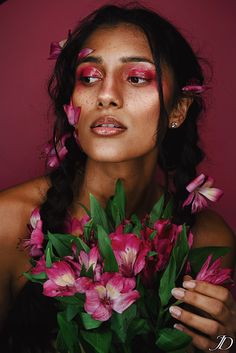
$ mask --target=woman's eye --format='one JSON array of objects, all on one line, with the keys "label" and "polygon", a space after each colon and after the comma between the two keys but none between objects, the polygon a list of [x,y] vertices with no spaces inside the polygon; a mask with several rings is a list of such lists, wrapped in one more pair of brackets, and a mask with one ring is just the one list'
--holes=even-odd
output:
[{"label": "woman's eye", "polygon": [[129,78],[128,76],[128,81],[133,84],[140,85],[147,83],[149,80],[145,78],[136,76],[130,76]]},{"label": "woman's eye", "polygon": [[100,78],[96,77],[88,76],[80,76],[79,79],[80,81],[86,84],[91,84],[98,81]]}]

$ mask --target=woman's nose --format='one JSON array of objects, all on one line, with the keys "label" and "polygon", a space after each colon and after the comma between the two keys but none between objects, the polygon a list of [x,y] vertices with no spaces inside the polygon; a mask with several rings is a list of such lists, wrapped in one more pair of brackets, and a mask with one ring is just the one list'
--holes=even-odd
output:
[{"label": "woman's nose", "polygon": [[97,99],[97,106],[100,108],[104,108],[113,107],[120,108],[123,104],[123,100],[121,88],[119,84],[115,78],[113,77],[106,77],[103,81],[100,88]]}]

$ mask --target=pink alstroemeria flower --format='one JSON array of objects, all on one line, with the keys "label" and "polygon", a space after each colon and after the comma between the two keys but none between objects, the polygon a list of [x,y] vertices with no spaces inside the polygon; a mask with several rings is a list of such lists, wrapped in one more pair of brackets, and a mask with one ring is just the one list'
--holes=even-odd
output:
[{"label": "pink alstroemeria flower", "polygon": [[213,202],[215,202],[220,199],[220,198],[223,194],[223,191],[217,188],[213,188],[212,186],[215,180],[211,177],[207,177],[203,174],[201,174],[191,182],[186,188],[189,193],[190,193],[188,197],[184,202],[182,207],[184,207],[192,203],[192,213],[195,213],[199,211],[203,208],[207,207],[207,199]]},{"label": "pink alstroemeria flower", "polygon": [[145,257],[148,251],[148,248],[143,246],[143,241],[134,234],[122,234],[112,233],[110,235],[112,248],[118,264],[119,265],[120,273],[125,277],[131,278],[135,276],[140,272],[141,272],[144,267],[145,263]]},{"label": "pink alstroemeria flower", "polygon": [[120,275],[116,273],[104,273],[101,278],[101,282],[95,285],[93,289],[86,291],[86,299],[84,307],[85,311],[91,315],[95,320],[106,321],[110,318],[112,314],[112,310],[121,313],[125,310],[137,300],[140,296],[138,290],[133,290],[134,286],[132,282],[128,287],[126,280]]},{"label": "pink alstroemeria flower", "polygon": [[[76,278],[76,275],[72,268],[67,262],[63,261],[54,262],[51,268],[46,268],[46,273],[49,279],[43,284],[43,294],[47,296],[53,297],[58,296],[71,296],[78,292],[81,292],[81,282],[80,278]],[[83,277],[83,282],[87,280],[90,284],[90,278]]]},{"label": "pink alstroemeria flower", "polygon": [[70,104],[68,105],[65,104],[63,107],[68,119],[69,124],[73,126],[74,126],[78,123],[81,110],[81,107],[76,107],[76,109],[73,105],[72,100],[70,100]]},{"label": "pink alstroemeria flower", "polygon": [[97,247],[95,245],[87,254],[85,251],[81,250],[79,256],[79,261],[82,267],[84,264],[85,269],[88,271],[91,267],[93,268],[94,276],[94,281],[100,281],[102,271],[101,260],[100,254]]},{"label": "pink alstroemeria flower", "polygon": [[70,218],[66,221],[66,224],[65,231],[71,234],[78,235],[82,235],[83,233],[85,224],[90,220],[90,217],[88,215],[84,215],[79,221],[76,217]]},{"label": "pink alstroemeria flower", "polygon": [[209,87],[205,85],[189,84],[191,85],[187,85],[181,88],[183,89],[180,89],[184,92],[188,92],[198,94],[205,92],[205,91],[210,88]]},{"label": "pink alstroemeria flower", "polygon": [[43,255],[37,262],[36,260],[36,264],[35,267],[32,268],[31,273],[34,274],[38,274],[46,271],[46,264],[45,255]]},{"label": "pink alstroemeria flower", "polygon": [[222,259],[221,257],[216,260],[210,265],[212,259],[212,255],[209,255],[206,260],[196,277],[196,280],[205,281],[209,283],[216,284],[222,284],[226,281],[230,281],[231,277],[232,269],[227,268],[223,268],[221,267]]},{"label": "pink alstroemeria flower", "polygon": [[[57,154],[53,145],[52,142],[49,142],[45,149],[45,153],[47,157],[47,165],[51,168],[55,168],[59,166],[60,162],[65,156],[68,152],[67,147],[66,149],[65,143],[66,139],[70,136],[67,134],[65,134],[58,142],[56,147],[57,149]],[[59,161],[58,159],[59,156]]]},{"label": "pink alstroemeria flower", "polygon": [[65,39],[59,42],[55,41],[54,41],[51,43],[50,48],[50,53],[48,59],[51,60],[57,59],[61,52],[67,40],[68,39]]},{"label": "pink alstroemeria flower", "polygon": [[29,248],[30,250],[30,255],[33,257],[39,257],[43,255],[43,245],[44,235],[42,229],[42,222],[40,218],[39,208],[36,208],[32,213],[30,219],[30,223],[29,227],[31,232],[30,239],[25,239],[23,243],[23,247],[24,249]]},{"label": "pink alstroemeria flower", "polygon": [[81,60],[93,52],[95,50],[88,48],[83,48],[78,54],[78,59]]}]

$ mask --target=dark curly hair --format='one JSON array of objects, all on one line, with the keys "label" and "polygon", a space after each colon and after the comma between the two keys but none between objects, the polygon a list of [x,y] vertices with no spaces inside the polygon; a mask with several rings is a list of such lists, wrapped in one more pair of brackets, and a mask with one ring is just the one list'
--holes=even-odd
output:
[{"label": "dark curly hair", "polygon": [[199,60],[188,43],[174,26],[165,19],[151,10],[135,4],[123,6],[106,5],[96,10],[79,23],[78,27],[69,35],[66,43],[56,62],[55,69],[49,82],[48,90],[53,102],[56,117],[53,140],[55,144],[66,133],[70,136],[66,141],[68,153],[60,163],[59,167],[50,173],[51,184],[45,201],[41,207],[41,217],[43,221],[45,233],[49,230],[53,232],[63,231],[65,219],[69,208],[73,201],[73,183],[77,173],[83,174],[87,157],[76,142],[73,133],[75,128],[69,124],[63,108],[63,104],[69,104],[75,83],[75,74],[78,52],[82,49],[85,42],[92,33],[101,27],[111,27],[123,23],[133,24],[138,27],[145,33],[151,49],[156,67],[160,104],[160,118],[157,133],[157,142],[159,150],[157,162],[164,172],[167,190],[169,186],[170,176],[175,189],[174,197],[175,201],[175,223],[181,223],[186,222],[190,224],[194,222],[189,207],[182,208],[182,204],[187,195],[186,184],[196,176],[196,167],[203,158],[203,153],[198,144],[199,139],[197,125],[198,120],[204,107],[202,97],[196,94],[191,95],[192,102],[184,122],[178,129],[168,129],[168,116],[163,97],[162,80],[162,67],[164,63],[172,69],[174,77],[174,90],[172,108],[178,105],[181,99],[189,94],[182,91],[182,87],[194,81],[201,85],[205,83]]}]

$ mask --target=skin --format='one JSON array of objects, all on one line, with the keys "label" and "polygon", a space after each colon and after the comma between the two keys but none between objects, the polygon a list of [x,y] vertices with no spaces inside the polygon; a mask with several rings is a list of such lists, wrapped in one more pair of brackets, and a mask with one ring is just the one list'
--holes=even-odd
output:
[{"label": "skin", "polygon": [[[113,28],[96,30],[83,46],[94,50],[78,67],[76,74],[76,82],[72,97],[73,106],[81,108],[81,114],[76,129],[80,144],[88,157],[84,177],[75,181],[76,198],[70,210],[72,215],[81,218],[85,211],[78,205],[79,201],[89,208],[89,193],[92,193],[103,206],[114,191],[116,180],[120,177],[124,183],[127,199],[127,216],[134,212],[142,218],[159,198],[163,190],[155,181],[156,163],[158,152],[155,142],[155,134],[160,112],[159,96],[155,80],[155,71],[152,54],[145,36],[138,28],[130,25],[123,24]],[[50,182],[45,178],[40,178],[4,191],[0,196],[0,216],[3,221],[0,232],[1,249],[0,266],[0,318],[3,322],[15,298],[25,283],[26,279],[20,275],[29,268],[28,255],[17,248],[18,241],[27,235],[27,226],[32,210],[42,204]],[[222,333],[233,337],[236,324],[236,306],[230,293],[226,288],[205,283],[197,280],[195,288],[187,288],[190,278],[185,278],[185,285],[172,293],[177,299],[180,292],[184,294],[181,300],[201,310],[201,315],[181,308],[180,316],[173,315],[182,326],[177,327],[193,336],[193,346],[207,352],[209,347],[216,347],[216,336]],[[235,253],[235,238],[227,224],[216,214],[210,211],[202,211],[197,217],[196,224],[192,230],[194,234],[194,247],[214,245],[231,247],[232,251],[224,258],[224,266],[233,268]],[[191,99],[183,99],[174,110],[170,110],[173,91],[173,76],[171,70],[164,66],[163,81],[164,98],[169,114],[169,124],[176,122],[179,127],[184,120],[191,103]],[[112,137],[103,137],[92,134],[90,126],[98,118],[105,115],[113,116],[126,126],[126,132]],[[197,328],[199,333],[194,333],[193,328]]]}]

